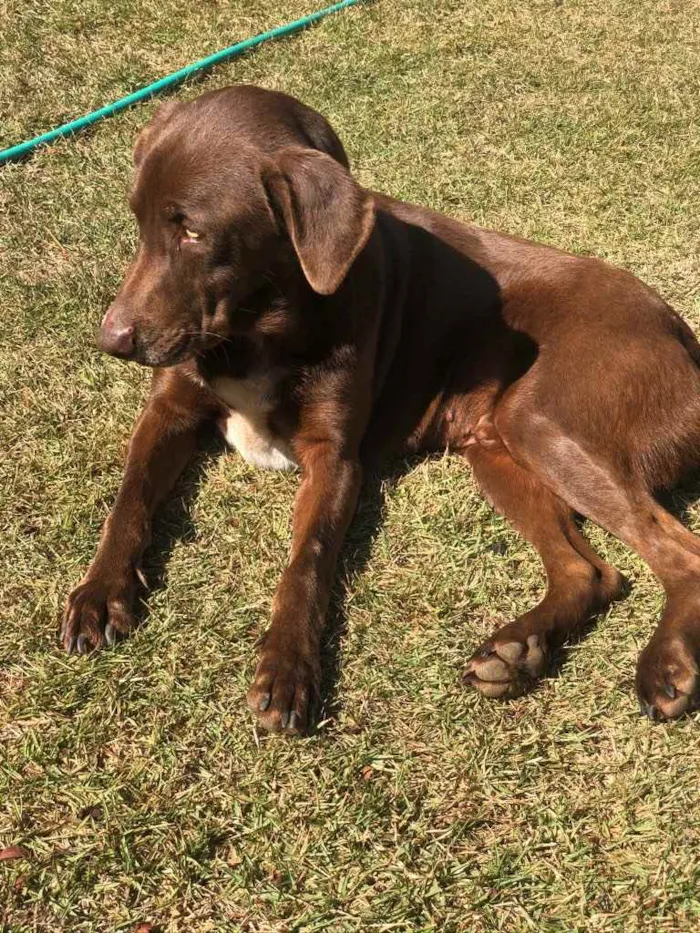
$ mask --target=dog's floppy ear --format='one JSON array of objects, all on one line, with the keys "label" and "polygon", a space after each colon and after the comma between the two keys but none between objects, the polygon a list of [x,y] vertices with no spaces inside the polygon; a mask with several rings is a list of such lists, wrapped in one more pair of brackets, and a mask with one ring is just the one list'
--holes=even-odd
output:
[{"label": "dog's floppy ear", "polygon": [[263,181],[274,215],[284,224],[306,278],[314,291],[322,295],[331,295],[338,289],[355,259],[366,243],[374,226],[375,215],[373,197],[356,183],[347,170],[330,156],[312,149],[291,147],[281,151],[274,161],[267,164],[263,171]]},{"label": "dog's floppy ear", "polygon": [[180,105],[178,101],[167,101],[159,106],[155,112],[150,122],[140,133],[136,141],[133,152],[133,164],[137,169],[141,165],[146,153],[156,139],[159,131],[167,122]]}]

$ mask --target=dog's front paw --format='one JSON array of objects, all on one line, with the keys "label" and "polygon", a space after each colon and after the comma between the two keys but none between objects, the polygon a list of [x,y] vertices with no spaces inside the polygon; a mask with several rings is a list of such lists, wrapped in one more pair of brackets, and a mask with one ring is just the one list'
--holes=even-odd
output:
[{"label": "dog's front paw", "polygon": [[269,731],[302,734],[308,729],[312,711],[318,698],[320,679],[320,664],[317,652],[301,650],[297,648],[275,646],[268,637],[262,649],[253,682],[247,694],[247,702],[261,726]]},{"label": "dog's front paw", "polygon": [[112,645],[120,638],[130,633],[135,626],[135,607],[138,599],[139,581],[136,574],[124,576],[110,576],[103,574],[89,573],[82,582],[70,592],[61,622],[60,633],[61,642],[68,653],[86,654],[95,648]]}]

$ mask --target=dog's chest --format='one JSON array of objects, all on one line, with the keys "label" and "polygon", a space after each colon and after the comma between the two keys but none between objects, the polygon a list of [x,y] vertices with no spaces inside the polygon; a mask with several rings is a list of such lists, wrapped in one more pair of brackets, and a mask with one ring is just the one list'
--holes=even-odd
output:
[{"label": "dog's chest", "polygon": [[274,405],[274,382],[266,377],[256,377],[244,379],[236,379],[220,376],[211,381],[211,389],[228,406],[229,412],[220,422],[220,428],[227,442],[236,449],[246,461],[259,468],[283,470],[296,468],[292,452],[282,439],[274,436],[269,427],[269,415]]}]

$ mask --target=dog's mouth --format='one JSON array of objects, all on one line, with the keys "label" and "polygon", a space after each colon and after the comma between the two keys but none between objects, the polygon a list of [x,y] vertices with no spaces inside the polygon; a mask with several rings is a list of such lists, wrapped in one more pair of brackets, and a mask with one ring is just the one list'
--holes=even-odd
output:
[{"label": "dog's mouth", "polygon": [[137,333],[134,339],[134,344],[132,352],[128,354],[118,354],[121,358],[149,368],[156,368],[173,366],[197,355],[200,349],[201,341],[198,334],[178,332],[172,335],[163,336],[154,340]]},{"label": "dog's mouth", "polygon": [[182,362],[194,355],[191,338],[187,338],[174,346],[161,347],[156,345],[137,346],[133,356],[132,360],[145,367],[155,368],[172,366]]},{"label": "dog's mouth", "polygon": [[[116,322],[110,319],[110,311],[105,315],[97,339],[99,348],[110,355],[151,368],[171,367],[187,360],[197,358],[231,340],[230,313],[227,302],[223,309],[215,308],[208,317],[208,327],[195,320],[185,321],[174,327],[160,329],[147,319],[135,320],[125,316]],[[240,310],[248,313],[245,317],[255,317],[255,311],[246,307]]]},{"label": "dog's mouth", "polygon": [[143,366],[151,368],[171,367],[187,360],[197,358],[224,342],[228,338],[213,332],[197,330],[193,331],[178,331],[168,335],[162,335],[153,340],[145,335],[136,334],[134,350],[128,359]]}]

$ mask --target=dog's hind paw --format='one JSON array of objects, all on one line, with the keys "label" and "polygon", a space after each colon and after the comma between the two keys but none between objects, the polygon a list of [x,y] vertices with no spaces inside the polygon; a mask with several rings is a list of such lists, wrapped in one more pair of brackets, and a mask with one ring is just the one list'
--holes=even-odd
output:
[{"label": "dog's hind paw", "polygon": [[491,698],[509,698],[517,696],[526,691],[544,672],[547,662],[546,645],[542,636],[532,633],[523,641],[492,639],[481,646],[472,656],[467,664],[463,677],[464,682],[475,687],[484,695]]},{"label": "dog's hind paw", "polygon": [[657,631],[640,656],[637,669],[636,685],[642,713],[652,720],[673,719],[700,707],[700,674],[693,642],[679,634],[665,635]]}]

